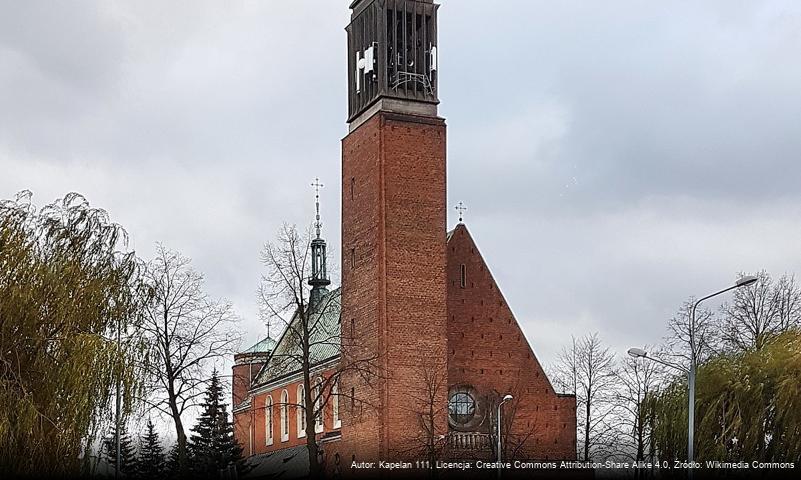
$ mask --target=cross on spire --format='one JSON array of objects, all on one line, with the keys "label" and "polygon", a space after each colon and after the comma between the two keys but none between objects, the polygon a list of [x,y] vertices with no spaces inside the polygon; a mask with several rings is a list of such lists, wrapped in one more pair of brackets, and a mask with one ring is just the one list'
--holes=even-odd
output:
[{"label": "cross on spire", "polygon": [[325,186],[321,183],[320,184],[319,178],[315,178],[315,181],[311,185],[315,190],[316,220],[315,222],[316,234],[317,238],[320,238],[321,234],[321,228],[322,226],[320,218],[320,205],[319,201],[320,193],[320,189]]},{"label": "cross on spire", "polygon": [[316,305],[323,297],[327,291],[326,287],[331,283],[327,276],[326,243],[321,237],[321,231],[322,223],[320,219],[320,190],[324,185],[320,182],[319,178],[315,178],[314,182],[310,185],[315,189],[315,199],[316,215],[315,220],[316,238],[310,241],[311,257],[311,275],[307,283],[312,287],[309,298],[309,305]]},{"label": "cross on spire", "polygon": [[463,202],[460,201],[456,206],[455,208],[459,213],[459,223],[463,223],[464,212],[466,212],[468,208],[464,206]]}]

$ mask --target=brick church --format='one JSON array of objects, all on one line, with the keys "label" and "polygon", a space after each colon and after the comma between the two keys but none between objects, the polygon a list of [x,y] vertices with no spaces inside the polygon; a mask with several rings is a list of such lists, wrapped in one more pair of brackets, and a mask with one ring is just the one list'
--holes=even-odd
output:
[{"label": "brick church", "polygon": [[[314,423],[321,457],[327,471],[348,476],[353,462],[431,458],[458,459],[495,459],[497,454],[499,410],[501,450],[504,459],[556,460],[576,458],[576,397],[556,393],[462,219],[450,232],[446,227],[446,123],[438,114],[437,4],[430,0],[354,0],[348,28],[348,134],[342,141],[341,288],[330,288],[326,270],[325,243],[319,232],[311,246],[312,270],[309,281],[309,315],[337,341],[318,343],[309,353],[316,385],[327,394]],[[296,346],[286,331],[279,339],[266,338],[235,357],[233,406],[236,437],[255,466],[250,475],[263,477],[282,469],[301,471],[308,462],[302,374],[298,364],[280,360]],[[353,367],[360,358],[370,362],[372,373]]]}]

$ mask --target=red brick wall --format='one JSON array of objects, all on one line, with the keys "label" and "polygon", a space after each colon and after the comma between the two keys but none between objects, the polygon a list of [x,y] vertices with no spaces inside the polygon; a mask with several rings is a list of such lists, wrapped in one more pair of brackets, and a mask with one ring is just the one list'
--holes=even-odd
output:
[{"label": "red brick wall", "polygon": [[[237,412],[236,409],[241,403],[247,399],[252,382],[255,378],[263,363],[252,363],[235,364],[232,368],[232,409],[234,412],[234,436],[238,443],[243,447],[243,451],[245,456],[255,453],[250,451],[251,437],[251,426],[252,416],[250,410]],[[248,356],[244,355],[235,355],[235,361],[242,361]]]},{"label": "red brick wall", "polygon": [[[376,115],[345,138],[342,143],[342,253],[341,257],[342,287],[341,335],[344,360],[370,358],[383,348],[384,340],[379,334],[383,327],[383,311],[380,307],[384,289],[381,279],[384,271],[383,262],[378,261],[384,233],[381,179],[380,168],[381,163],[380,116]],[[341,455],[347,463],[354,455],[360,459],[378,457],[381,434],[381,422],[379,412],[372,408],[363,408],[352,399],[344,402],[342,429]],[[356,375],[345,375],[341,383],[343,395],[353,395],[363,402],[378,409],[382,406],[382,385],[368,386]]]},{"label": "red brick wall", "polygon": [[250,435],[251,429],[251,410],[242,410],[233,412],[234,436],[236,440],[243,449],[243,456],[248,456],[254,453],[251,449]]},{"label": "red brick wall", "polygon": [[[235,434],[246,455],[254,455],[300,445],[306,443],[306,437],[298,437],[297,415],[299,400],[297,395],[299,386],[302,382],[298,380],[254,395],[249,409],[235,412]],[[337,400],[330,396],[324,408],[323,421],[323,432],[318,433],[318,438],[326,434],[339,430],[334,421],[333,410],[334,401],[339,401],[340,418],[344,406],[342,397],[336,396]],[[288,401],[287,410],[289,422],[288,439],[282,442],[281,433],[281,395],[285,389],[288,394]],[[266,417],[268,411],[266,407],[268,396],[272,398],[272,425],[273,431],[272,444],[267,444],[268,437]],[[317,377],[314,377],[312,382],[314,386]],[[325,375],[331,375],[329,370]]]},{"label": "red brick wall", "polygon": [[253,360],[249,360],[248,356],[240,354],[235,356],[235,362],[244,362],[251,361],[254,363],[247,363],[235,364],[232,368],[232,408],[234,408],[247,398],[248,392],[253,381],[256,377],[264,362],[260,362]]},{"label": "red brick wall", "polygon": [[[351,358],[365,358],[380,353],[381,379],[372,387],[353,377],[343,379],[343,390],[355,389],[356,405],[352,414],[349,406],[343,410],[342,457],[348,464],[354,454],[358,460],[403,458],[414,441],[418,420],[409,408],[409,397],[421,389],[419,368],[425,364],[444,372],[446,367],[447,334],[445,266],[445,124],[441,119],[400,115],[380,112],[343,139],[342,213],[342,330],[344,355]],[[351,324],[356,339],[349,343]],[[437,402],[448,402],[444,391]],[[368,405],[359,405],[363,399]]]},{"label": "red brick wall", "polygon": [[[511,392],[516,400],[504,405],[504,411],[513,420],[511,428],[514,443],[522,443],[518,457],[545,459],[575,459],[576,414],[575,409],[575,398],[555,394],[550,383],[477,248],[466,227],[460,223],[447,244],[448,320],[448,379],[451,386],[465,384],[471,385],[479,395],[501,396]],[[461,287],[461,264],[466,266],[465,288]]]}]

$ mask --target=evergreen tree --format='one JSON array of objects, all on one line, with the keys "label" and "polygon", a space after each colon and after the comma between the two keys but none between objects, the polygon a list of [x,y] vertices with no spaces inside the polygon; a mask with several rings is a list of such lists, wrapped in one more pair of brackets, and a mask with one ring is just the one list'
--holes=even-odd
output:
[{"label": "evergreen tree", "polygon": [[[120,472],[125,476],[131,478],[136,477],[138,473],[138,460],[136,454],[136,449],[124,423],[121,425],[120,440],[120,461],[121,459]],[[116,470],[117,455],[116,454],[116,424],[111,435],[105,439],[104,444],[106,457],[113,470]]]},{"label": "evergreen tree", "polygon": [[148,420],[146,435],[140,439],[139,464],[139,477],[145,479],[160,479],[164,477],[165,473],[165,455],[157,433],[154,428],[152,421]]},{"label": "evergreen tree", "polygon": [[197,423],[192,429],[189,445],[189,451],[195,475],[216,478],[220,470],[225,469],[234,463],[240,470],[242,462],[242,449],[235,440],[233,423],[228,419],[227,406],[223,399],[223,389],[218,374],[215,368],[202,405],[202,413],[199,417]]},{"label": "evergreen tree", "polygon": [[178,445],[176,442],[168,451],[165,463],[165,477],[170,479],[174,479],[180,477],[180,469],[179,456]]}]

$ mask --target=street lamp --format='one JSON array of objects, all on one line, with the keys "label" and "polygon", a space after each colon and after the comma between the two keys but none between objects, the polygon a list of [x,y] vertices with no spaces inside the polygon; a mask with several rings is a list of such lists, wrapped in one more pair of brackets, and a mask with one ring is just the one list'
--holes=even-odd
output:
[{"label": "street lamp", "polygon": [[667,366],[681,371],[686,374],[690,373],[687,368],[668,362],[652,356],[648,356],[648,352],[640,348],[633,347],[628,350],[628,354],[633,357],[638,358],[645,358],[650,360]]},{"label": "street lamp", "polygon": [[510,394],[506,394],[498,405],[497,410],[497,459],[498,477],[502,476],[501,475],[501,463],[502,457],[501,450],[502,446],[501,437],[501,420],[502,406],[504,403],[513,399],[513,396]]},{"label": "street lamp", "polygon": [[695,380],[697,364],[695,338],[695,316],[698,305],[705,300],[737,288],[748,286],[754,283],[759,279],[755,276],[742,276],[734,285],[714,293],[701,298],[694,303],[691,310],[690,328],[691,363],[689,372],[688,429],[688,462],[692,463],[694,459],[694,427],[695,405]]},{"label": "street lamp", "polygon": [[689,369],[652,357],[648,356],[646,351],[640,348],[631,348],[627,351],[629,355],[636,358],[646,358],[661,364],[680,370],[688,375],[688,386],[689,390],[688,399],[688,463],[692,464],[694,457],[694,427],[695,405],[695,380],[697,364],[695,338],[695,318],[696,310],[700,303],[708,299],[734,289],[750,285],[754,283],[759,279],[755,276],[743,276],[732,286],[701,298],[695,302],[692,306],[690,314],[690,341],[691,357]]}]

